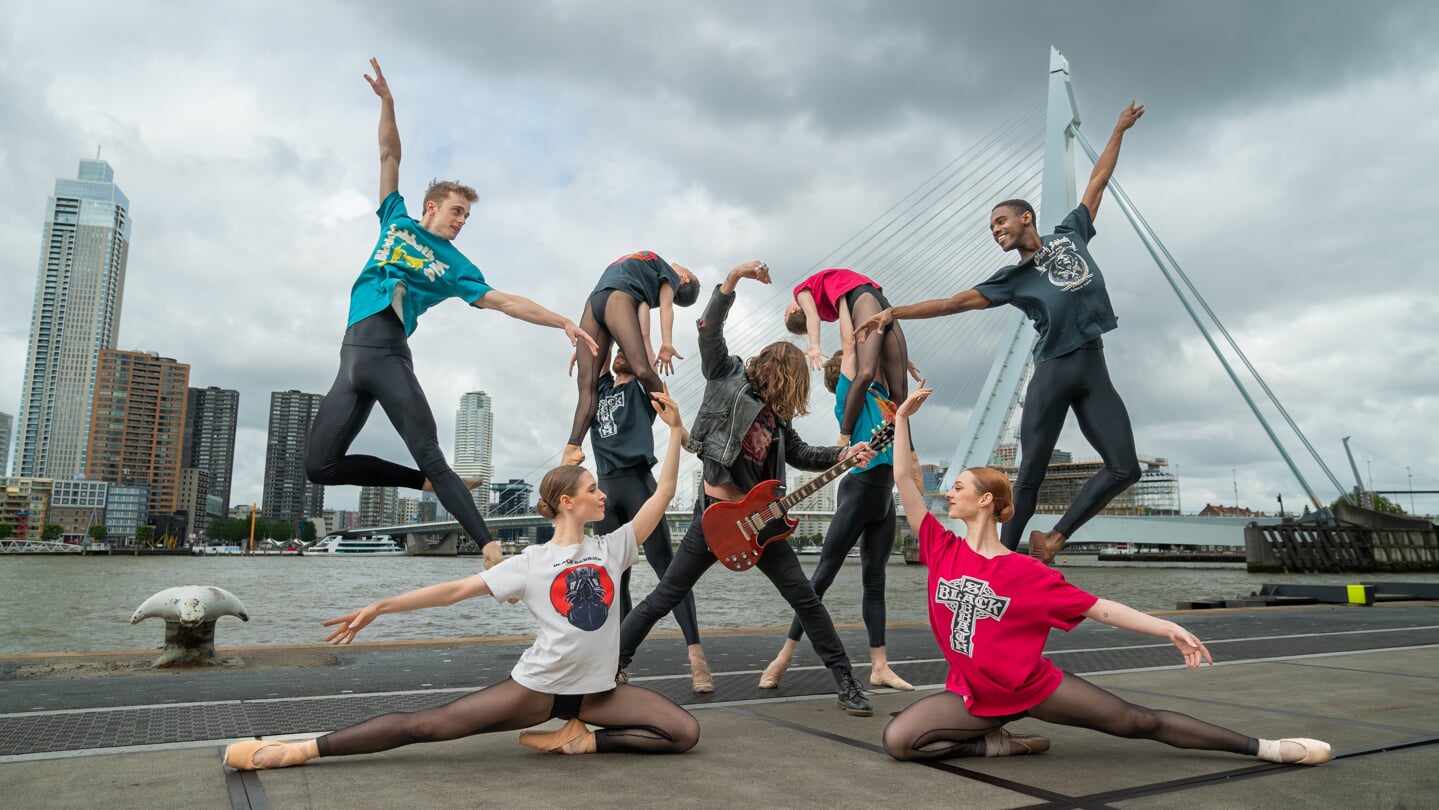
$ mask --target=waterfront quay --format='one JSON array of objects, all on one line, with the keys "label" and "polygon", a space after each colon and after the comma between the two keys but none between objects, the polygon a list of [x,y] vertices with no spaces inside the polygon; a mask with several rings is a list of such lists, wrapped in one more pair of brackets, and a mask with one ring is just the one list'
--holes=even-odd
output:
[{"label": "waterfront quay", "polygon": [[[877,689],[873,718],[849,717],[834,704],[832,680],[805,644],[779,690],[757,690],[758,673],[780,645],[782,626],[708,632],[704,640],[718,688],[712,696],[691,695],[683,639],[671,631],[652,636],[631,669],[632,682],[665,694],[693,710],[703,726],[699,746],[674,757],[543,755],[517,745],[514,731],[363,756],[317,760],[299,768],[243,774],[221,768],[221,746],[236,739],[307,737],[386,711],[428,708],[503,678],[530,640],[522,636],[362,643],[338,649],[317,645],[220,648],[228,665],[205,671],[150,671],[151,651],[10,655],[0,660],[0,790],[7,808],[147,807],[154,808],[586,807],[857,807],[1074,808],[1435,807],[1439,789],[1439,603],[1405,602],[1372,606],[1312,606],[1168,613],[1205,640],[1218,665],[1185,671],[1170,644],[1089,622],[1050,639],[1049,654],[1057,664],[1139,704],[1182,711],[1259,737],[1308,736],[1332,742],[1336,760],[1318,767],[1284,766],[1228,754],[1188,751],[1022,719],[1012,729],[1050,736],[1054,747],[1045,755],[921,764],[895,762],[881,752],[880,735],[889,715],[942,685],[945,671],[929,630],[919,621],[891,625],[888,641],[893,668],[920,689],[912,694]],[[863,627],[849,623],[840,630],[865,682]]]}]

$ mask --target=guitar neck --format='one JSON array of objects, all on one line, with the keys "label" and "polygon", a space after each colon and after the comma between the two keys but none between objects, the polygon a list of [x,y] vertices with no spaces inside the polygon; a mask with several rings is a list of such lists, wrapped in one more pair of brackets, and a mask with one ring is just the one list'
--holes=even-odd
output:
[{"label": "guitar neck", "polygon": [[[807,498],[845,472],[858,464],[857,456],[852,456],[840,461],[805,484],[777,501],[785,512]],[[882,449],[892,441],[892,425],[886,424],[869,440],[871,447],[877,451]]]}]

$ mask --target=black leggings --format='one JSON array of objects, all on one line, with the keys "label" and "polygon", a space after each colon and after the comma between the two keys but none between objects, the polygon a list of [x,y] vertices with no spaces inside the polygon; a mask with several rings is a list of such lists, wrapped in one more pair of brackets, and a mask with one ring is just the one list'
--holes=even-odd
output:
[{"label": "black leggings", "polygon": [[[493,539],[463,480],[450,467],[438,442],[434,417],[414,372],[412,358],[401,321],[389,307],[350,326],[342,344],[339,370],[330,390],[323,399],[308,436],[305,459],[308,480],[325,485],[390,486],[420,489],[428,479],[442,505],[450,512],[477,544],[484,545]],[[378,401],[418,465],[419,470],[367,455],[347,455],[348,450]]]},{"label": "black leggings", "polygon": [[[658,620],[673,610],[699,579],[717,560],[704,540],[701,519],[704,507],[714,500],[705,496],[698,499],[692,523],[681,542],[678,553],[655,589],[628,614],[621,626],[620,667],[628,667],[638,648]],[[777,541],[767,545],[756,567],[771,581],[797,614],[816,652],[827,667],[848,673],[852,667],[828,612],[805,577],[794,550],[787,541]],[[753,576],[747,572],[727,572],[723,576]]]},{"label": "black leggings", "polygon": [[[318,738],[317,745],[321,757],[371,753],[388,750],[413,743],[451,740],[477,734],[528,728],[574,711],[574,701],[525,688],[509,678],[502,682],[429,710],[384,714]],[[581,696],[575,716],[583,722],[603,727],[595,732],[598,752],[680,753],[691,749],[699,739],[699,723],[690,713],[663,696],[640,687],[622,684],[608,691]]]},{"label": "black leggings", "polygon": [[[851,435],[864,406],[866,394],[882,367],[884,382],[894,403],[902,403],[907,396],[908,366],[907,343],[898,322],[891,322],[881,333],[856,346],[856,373],[845,400],[843,416],[840,421],[840,432],[845,435]],[[863,285],[845,294],[852,322],[857,325],[890,305],[879,290],[869,285]],[[852,437],[855,443],[864,441],[869,437]]]},{"label": "black leggings", "polygon": [[[655,491],[657,486],[652,474],[647,470],[637,470],[626,473],[600,478],[597,485],[606,496],[605,517],[594,525],[595,535],[611,533],[633,519],[637,512]],[[643,544],[646,559],[658,577],[662,578],[674,557],[668,523],[663,518]],[[686,643],[692,645],[700,643],[695,601],[692,593],[687,593],[672,611],[683,632]],[[630,589],[630,569],[622,574],[620,600],[621,621],[633,607]]]},{"label": "black leggings", "polygon": [[1021,463],[1014,489],[1014,517],[1002,526],[1001,542],[1012,551],[1018,547],[1026,525],[1036,509],[1039,490],[1069,409],[1073,409],[1082,433],[1104,461],[1104,468],[1089,479],[1053,529],[1068,538],[1117,496],[1139,479],[1141,474],[1128,413],[1110,378],[1099,337],[1072,352],[1037,364],[1026,391],[1021,423]]},{"label": "black leggings", "polygon": [[1151,709],[1133,704],[1072,674],[1064,673],[1059,689],[1027,712],[1000,718],[970,715],[963,697],[947,690],[918,700],[892,718],[882,734],[885,752],[899,760],[928,760],[983,755],[982,736],[1011,721],[1027,716],[1048,722],[1091,729],[1120,737],[1156,740],[1177,748],[1223,751],[1254,756],[1258,751],[1258,740],[1178,712]]},{"label": "black leggings", "polygon": [[628,294],[617,290],[604,290],[593,293],[586,302],[579,326],[593,337],[599,350],[594,355],[582,350],[576,352],[578,398],[569,443],[577,446],[581,444],[597,412],[599,368],[609,358],[612,345],[617,342],[634,376],[640,380],[649,393],[662,392],[662,384],[658,374],[651,364],[648,350],[645,345],[638,312],[638,302]]},{"label": "black leggings", "polygon": [[[825,536],[820,560],[810,579],[816,594],[823,597],[839,571],[848,553],[861,538],[860,553],[862,580],[862,613],[871,648],[884,647],[886,618],[885,597],[886,568],[895,540],[896,516],[892,497],[893,487],[892,466],[881,465],[860,475],[844,474],[838,488],[836,510]],[[798,641],[804,633],[800,620],[794,618],[787,637]]]}]

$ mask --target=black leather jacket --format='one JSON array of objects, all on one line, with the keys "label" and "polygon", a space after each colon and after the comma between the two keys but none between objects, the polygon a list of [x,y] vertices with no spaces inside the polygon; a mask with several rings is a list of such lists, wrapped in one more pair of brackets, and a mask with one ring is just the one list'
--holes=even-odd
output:
[{"label": "black leather jacket", "polygon": [[[712,484],[733,484],[730,468],[738,458],[744,436],[765,404],[751,388],[745,369],[745,361],[738,356],[729,354],[723,333],[724,322],[735,299],[734,294],[725,294],[717,286],[703,314],[697,322],[702,369],[707,382],[701,406],[695,418],[687,448],[702,458],[704,482]],[[822,471],[837,463],[841,448],[830,446],[811,446],[804,442],[794,430],[789,420],[781,420],[777,441],[771,452],[778,453],[779,469],[783,470],[786,463],[803,470]]]}]

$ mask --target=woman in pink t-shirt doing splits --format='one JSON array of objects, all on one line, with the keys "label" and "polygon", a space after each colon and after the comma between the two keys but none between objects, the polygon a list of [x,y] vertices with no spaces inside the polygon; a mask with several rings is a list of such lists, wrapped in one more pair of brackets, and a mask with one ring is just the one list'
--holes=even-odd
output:
[{"label": "woman in pink t-shirt doing splits", "polygon": [[[986,467],[964,470],[947,493],[950,517],[964,521],[969,537],[957,537],[927,512],[922,495],[911,479],[908,454],[895,454],[895,480],[909,524],[920,539],[920,562],[928,566],[929,615],[933,632],[950,668],[945,691],[920,699],[896,715],[883,731],[883,746],[890,755],[899,760],[931,760],[967,756],[1003,756],[1046,752],[1051,742],[1045,737],[1010,734],[1003,725],[1023,717],[1092,729],[1122,737],[1151,739],[1179,748],[1225,751],[1282,763],[1319,764],[1332,757],[1330,744],[1308,738],[1257,739],[1179,713],[1134,705],[1058,667],[1041,655],[1051,627],[1068,631],[1085,618],[1172,641],[1190,669],[1212,659],[1202,642],[1180,625],[1089,594],[1067,582],[1061,573],[1026,555],[1017,554],[1001,544],[995,525],[1013,516],[1010,485],[1003,474]],[[932,392],[921,384],[897,409],[895,442],[901,445],[909,439],[908,419]]]},{"label": "woman in pink t-shirt doing splits", "polygon": [[227,747],[223,763],[237,770],[253,770],[299,765],[312,758],[381,752],[412,743],[451,740],[475,734],[523,729],[556,719],[568,721],[558,730],[520,733],[520,744],[557,755],[601,752],[682,753],[697,744],[699,724],[689,712],[659,694],[637,686],[614,683],[618,666],[620,615],[615,599],[622,574],[639,560],[638,546],[662,519],[675,490],[683,424],[677,408],[667,391],[651,394],[652,403],[671,433],[656,489],[628,524],[600,537],[585,534],[585,524],[603,519],[606,497],[589,471],[574,464],[550,470],[539,485],[539,513],[555,522],[551,541],[531,546],[478,574],[387,598],[321,624],[335,628],[325,641],[346,645],[366,626],[383,614],[450,605],[473,597],[492,596],[497,603],[522,602],[538,624],[535,643],[522,654],[507,679],[432,709],[384,714],[311,740],[291,743],[272,740],[243,741]]}]

